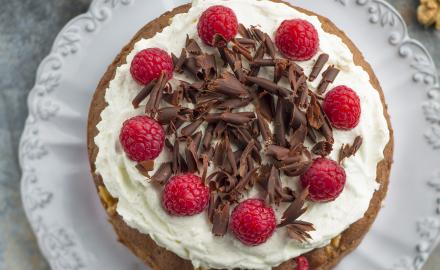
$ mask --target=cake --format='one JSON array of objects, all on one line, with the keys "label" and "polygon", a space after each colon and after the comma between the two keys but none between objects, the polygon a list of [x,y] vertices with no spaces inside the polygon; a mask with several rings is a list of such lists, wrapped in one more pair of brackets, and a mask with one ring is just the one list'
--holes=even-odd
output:
[{"label": "cake", "polygon": [[357,247],[377,216],[386,193],[392,161],[393,134],[382,90],[373,70],[350,39],[329,20],[310,11],[276,0],[195,0],[190,4],[178,7],[144,26],[114,60],[100,81],[90,107],[88,123],[88,148],[92,174],[100,198],[120,241],[154,270],[189,269],[274,269],[281,270],[332,269],[344,256]]}]

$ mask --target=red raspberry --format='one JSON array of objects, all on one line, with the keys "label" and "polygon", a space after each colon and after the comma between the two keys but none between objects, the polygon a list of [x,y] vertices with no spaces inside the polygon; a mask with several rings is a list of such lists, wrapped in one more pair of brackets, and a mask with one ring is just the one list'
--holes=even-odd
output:
[{"label": "red raspberry", "polygon": [[191,216],[202,212],[208,204],[210,197],[210,193],[208,187],[204,185],[200,177],[190,173],[173,176],[166,185],[163,192],[162,201],[163,206],[170,215],[181,216]]},{"label": "red raspberry", "polygon": [[295,270],[309,270],[309,263],[306,257],[302,256],[295,258],[295,261],[297,265]]},{"label": "red raspberry", "polygon": [[313,25],[307,21],[300,19],[295,19],[291,20],[287,20],[283,21],[277,30],[275,40],[276,45],[283,55],[293,60],[302,61],[308,60],[312,58],[317,52],[319,47],[319,38],[318,33]]},{"label": "red raspberry", "polygon": [[249,199],[242,202],[237,206],[236,206],[231,215],[230,228],[237,238],[243,243],[250,246],[257,246],[267,241],[267,239],[271,237],[275,230],[276,226],[276,219],[275,214],[272,208],[266,206],[264,201],[259,199]]},{"label": "red raspberry", "polygon": [[165,133],[161,125],[152,119],[146,116],[136,116],[125,121],[122,127],[119,138],[121,144],[125,152],[130,159],[138,162],[155,159],[161,152],[163,148],[165,139]]},{"label": "red raspberry", "polygon": [[323,109],[333,126],[340,129],[347,130],[351,129],[357,126],[359,122],[360,118],[361,112],[360,100],[357,94],[350,88],[346,86],[338,86],[326,94],[323,104]]},{"label": "red raspberry", "polygon": [[173,67],[173,62],[169,54],[163,50],[158,48],[150,48],[143,50],[136,54],[131,64],[130,72],[131,72],[133,78],[139,83],[143,85],[146,85],[159,77],[162,71],[165,72],[168,77],[168,80],[172,78],[174,66]]},{"label": "red raspberry", "polygon": [[198,28],[198,33],[203,42],[210,46],[225,46],[224,42],[218,44],[214,44],[216,34],[220,35],[228,42],[237,35],[238,29],[238,21],[236,16],[233,10],[227,7],[219,5],[215,5],[217,6],[212,6],[203,12],[199,20],[197,28]]},{"label": "red raspberry", "polygon": [[311,166],[300,178],[301,183],[304,188],[309,187],[309,200],[317,202],[326,202],[335,200],[339,196],[343,190],[345,185],[346,180],[346,176],[345,171],[338,163],[332,160],[325,158],[316,158]]}]

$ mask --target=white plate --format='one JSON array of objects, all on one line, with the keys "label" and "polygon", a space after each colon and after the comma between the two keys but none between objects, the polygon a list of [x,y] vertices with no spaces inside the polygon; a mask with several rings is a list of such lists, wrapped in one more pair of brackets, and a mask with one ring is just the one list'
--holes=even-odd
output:
[{"label": "white plate", "polygon": [[[130,40],[134,33],[150,20],[184,1],[170,1],[114,0],[94,0],[88,12],[70,21],[56,39],[50,55],[42,62],[37,74],[36,84],[30,94],[28,103],[30,113],[20,145],[20,160],[23,171],[22,182],[22,198],[27,215],[37,236],[40,247],[53,269],[114,269],[121,270],[146,268],[121,245],[117,243],[115,235],[98,200],[89,172],[86,144],[86,122],[89,103],[96,85],[108,65],[126,42]],[[331,19],[353,39],[376,71],[386,95],[395,131],[396,151],[390,189],[385,205],[372,229],[358,249],[344,260],[337,269],[363,270],[372,269],[420,269],[440,237],[440,171],[436,171],[440,162],[440,154],[434,148],[440,148],[440,92],[438,78],[434,63],[424,47],[408,37],[405,24],[396,11],[387,4],[379,0],[299,0],[294,3],[325,15]]]}]

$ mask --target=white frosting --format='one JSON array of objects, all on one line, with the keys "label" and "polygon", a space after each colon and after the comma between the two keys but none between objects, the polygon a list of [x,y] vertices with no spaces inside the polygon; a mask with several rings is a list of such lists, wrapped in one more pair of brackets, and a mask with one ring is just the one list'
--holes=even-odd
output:
[{"label": "white frosting", "polygon": [[[128,225],[150,235],[159,245],[192,262],[195,267],[208,267],[224,269],[240,268],[251,269],[270,269],[291,258],[296,257],[315,248],[323,246],[362,217],[368,208],[372,195],[379,186],[376,180],[376,165],[383,157],[383,151],[389,139],[389,133],[379,94],[370,83],[368,74],[360,67],[354,65],[352,53],[339,37],[324,32],[318,17],[308,16],[282,4],[268,1],[242,0],[196,0],[188,13],[175,16],[170,25],[150,39],[139,41],[127,58],[127,63],[117,68],[115,76],[106,92],[105,99],[108,105],[101,114],[102,121],[97,126],[99,133],[94,140],[99,150],[96,160],[96,170],[102,177],[109,192],[118,199],[117,211]],[[310,204],[310,208],[300,219],[314,223],[316,231],[311,233],[312,239],[307,244],[302,244],[287,237],[285,229],[277,229],[275,233],[265,244],[255,247],[248,247],[242,244],[229,233],[222,238],[214,237],[211,232],[211,227],[205,213],[190,217],[174,217],[167,214],[161,206],[161,190],[147,181],[135,167],[136,163],[128,159],[121,149],[118,138],[122,123],[129,118],[143,113],[143,108],[133,109],[131,102],[142,87],[133,81],[129,71],[130,64],[135,54],[141,50],[150,47],[158,47],[175,54],[179,55],[187,34],[202,43],[197,35],[196,27],[199,16],[207,7],[216,4],[226,5],[234,10],[240,22],[247,26],[258,25],[265,32],[272,34],[284,19],[300,18],[306,19],[316,27],[320,38],[320,51],[330,55],[329,63],[342,70],[333,85],[347,85],[354,89],[360,97],[362,110],[360,124],[351,131],[334,131],[335,145],[330,158],[337,159],[338,151],[342,144],[352,143],[357,134],[364,138],[363,144],[356,156],[346,159],[343,163],[347,176],[346,186],[340,197],[331,203]],[[309,74],[318,54],[313,60],[298,63]],[[298,179],[283,177],[283,183],[295,188]],[[169,159],[169,154],[165,149],[157,160],[157,164]],[[287,205],[281,205],[276,211],[278,218]],[[267,68],[261,70],[264,77],[274,72]],[[315,89],[321,79],[321,75],[310,86]],[[191,80],[183,75],[175,75],[175,78]],[[210,48],[203,46],[204,51],[215,52]]]}]

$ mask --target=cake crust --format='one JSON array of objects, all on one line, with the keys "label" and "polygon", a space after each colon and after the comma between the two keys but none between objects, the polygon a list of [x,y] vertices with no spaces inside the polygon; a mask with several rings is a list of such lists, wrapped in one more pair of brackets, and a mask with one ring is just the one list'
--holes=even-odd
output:
[{"label": "cake crust", "polygon": [[[100,175],[96,173],[95,160],[99,150],[93,139],[98,133],[96,126],[101,120],[100,115],[107,105],[104,96],[110,82],[114,77],[117,67],[123,65],[128,54],[133,50],[134,44],[142,38],[147,39],[152,37],[164,28],[169,25],[170,19],[177,14],[186,13],[190,8],[192,4],[186,4],[164,14],[144,26],[122,50],[107,69],[97,87],[90,106],[87,130],[87,145],[91,170],[96,188],[100,191],[102,205],[107,209],[109,220],[117,233],[119,241],[126,246],[154,270],[195,270],[190,261],[181,258],[175,254],[157,245],[148,235],[140,233],[139,231],[128,226],[114,210],[114,201],[102,195],[103,180]],[[390,135],[389,141],[384,150],[384,158],[377,166],[377,178],[380,184],[380,188],[374,194],[368,209],[363,218],[353,224],[339,236],[331,241],[329,245],[312,251],[304,255],[309,259],[311,269],[320,270],[328,270],[334,268],[342,258],[358,246],[374,221],[381,207],[381,203],[387,192],[393,152],[393,132],[383,92],[377,79],[371,67],[365,60],[362,54],[349,38],[328,19],[307,10],[293,6],[280,0],[271,0],[274,2],[283,3],[308,15],[318,16],[324,31],[339,36],[352,52],[354,57],[354,63],[362,67],[369,75],[371,84],[378,91],[383,105],[384,117],[386,118]],[[295,270],[295,264],[293,260],[289,260],[272,269],[276,270]]]}]

